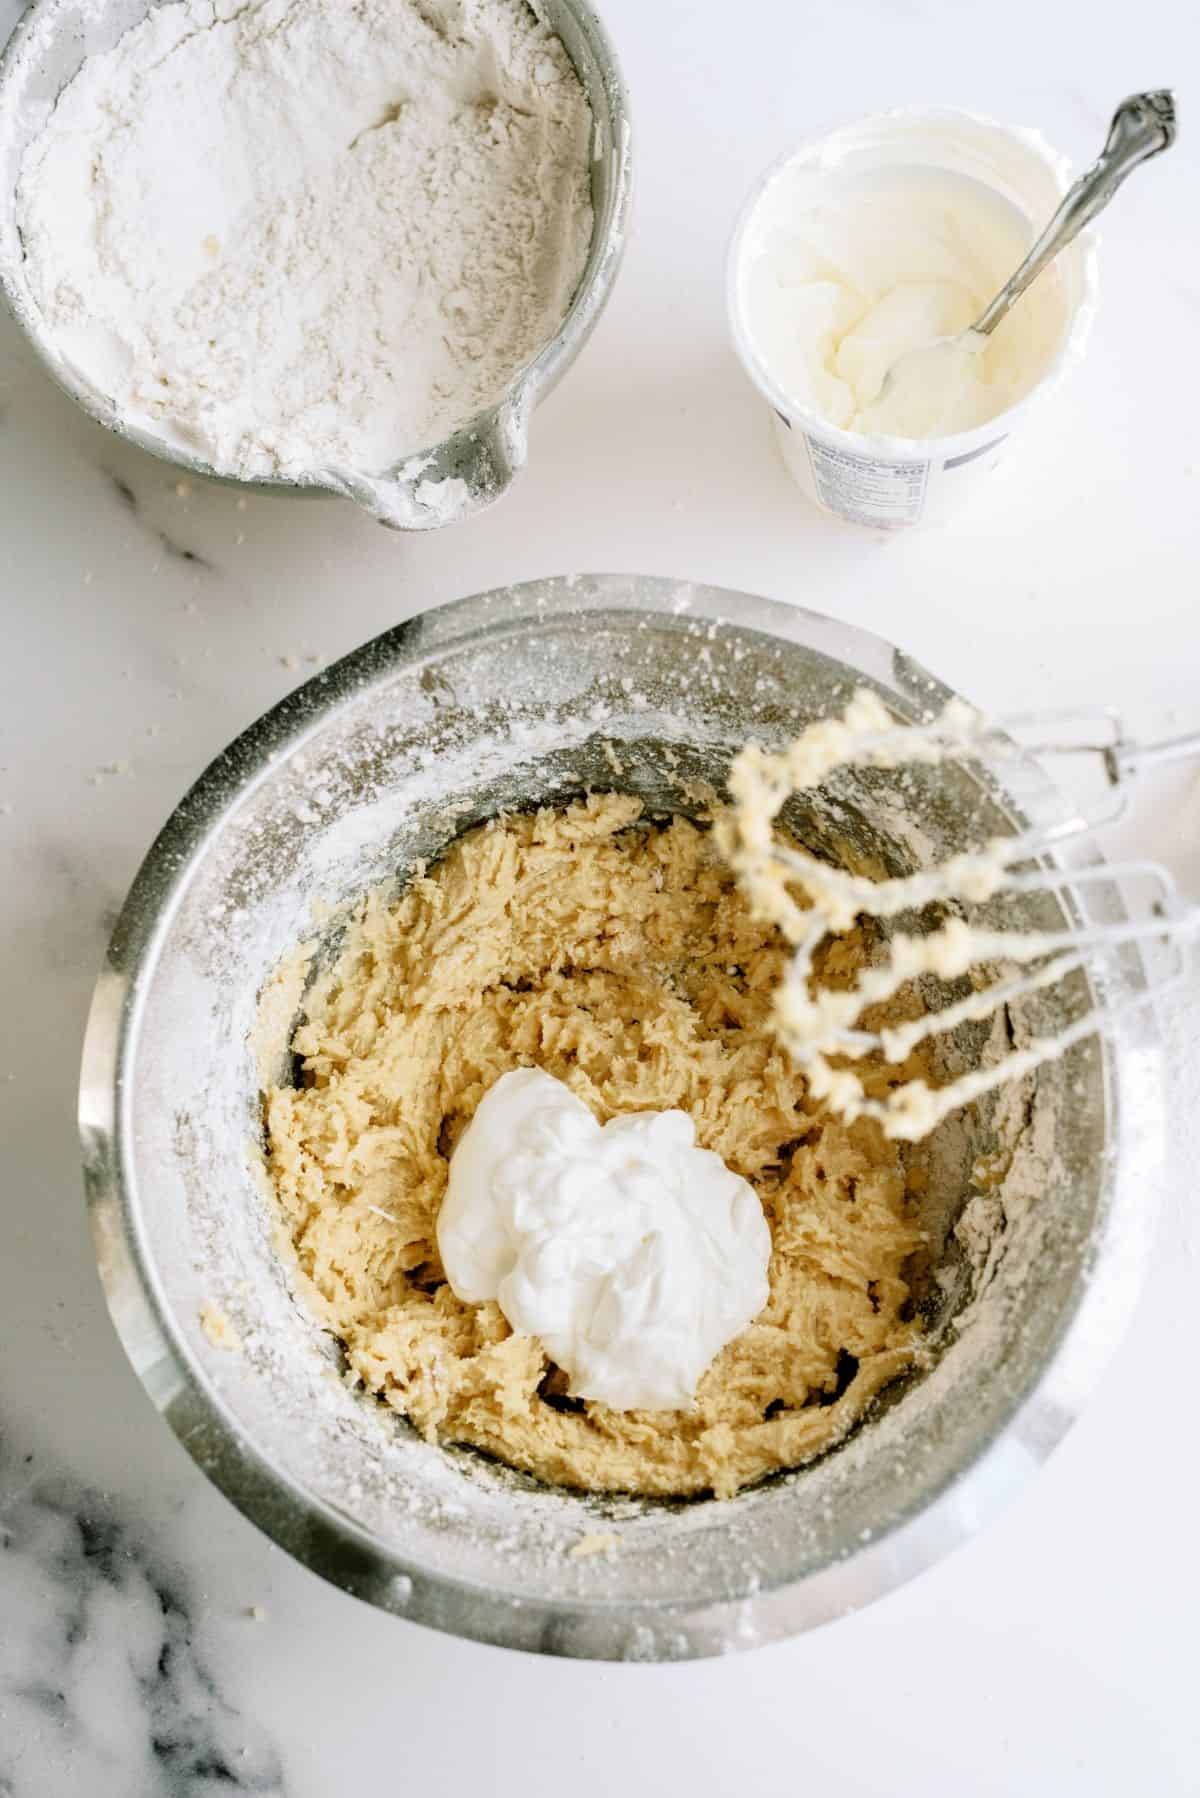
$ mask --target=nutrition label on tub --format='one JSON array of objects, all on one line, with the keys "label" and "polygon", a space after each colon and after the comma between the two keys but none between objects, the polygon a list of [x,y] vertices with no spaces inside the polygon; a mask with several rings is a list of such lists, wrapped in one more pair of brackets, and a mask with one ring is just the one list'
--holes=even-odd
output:
[{"label": "nutrition label on tub", "polygon": [[804,432],[818,498],[822,504],[852,520],[880,528],[897,527],[915,522],[923,512],[930,467],[929,462],[896,462],[853,454],[833,448]]}]

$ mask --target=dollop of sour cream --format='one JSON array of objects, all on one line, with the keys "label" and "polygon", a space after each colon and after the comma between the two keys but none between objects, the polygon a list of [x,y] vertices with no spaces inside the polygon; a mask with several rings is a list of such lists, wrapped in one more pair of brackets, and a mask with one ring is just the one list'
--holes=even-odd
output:
[{"label": "dollop of sour cream", "polygon": [[467,1303],[496,1300],[514,1331],[539,1337],[551,1359],[568,1373],[571,1393],[618,1409],[673,1410],[691,1405],[699,1379],[722,1348],[745,1329],[767,1301],[771,1235],[757,1194],[715,1154],[696,1146],[693,1121],[679,1110],[622,1114],[603,1125],[562,1082],[540,1070],[522,1069],[503,1075],[487,1092],[455,1151],[437,1229],[439,1251],[452,1290]]}]

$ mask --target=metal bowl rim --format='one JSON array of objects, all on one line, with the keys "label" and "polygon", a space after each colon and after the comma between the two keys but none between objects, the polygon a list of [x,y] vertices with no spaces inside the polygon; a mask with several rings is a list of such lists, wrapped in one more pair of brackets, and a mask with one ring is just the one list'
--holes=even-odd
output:
[{"label": "metal bowl rim", "polygon": [[[519,1620],[510,1594],[428,1573],[271,1465],[248,1440],[187,1350],[142,1255],[134,1203],[125,1175],[134,1101],[125,1073],[136,1040],[139,998],[154,970],[157,944],[211,835],[288,748],[363,693],[437,651],[586,611],[668,619],[685,603],[687,617],[759,631],[842,661],[865,678],[912,687],[927,705],[943,705],[953,691],[880,637],[808,609],[730,590],[649,576],[610,574],[544,578],[469,596],[419,614],[369,641],[283,698],[219,754],[180,801],[149,850],[122,908],[91,1005],[82,1057],[79,1114],[86,1188],[100,1273],[113,1323],[143,1386],[199,1466],[241,1511],[314,1571],[369,1601],[419,1622],[498,1645],[529,1646],[530,1625],[546,1625],[546,1652],[620,1659],[630,1621],[701,1623],[729,1648],[782,1638],[858,1608],[904,1583],[969,1537],[1022,1486],[1076,1420],[1123,1331],[1142,1284],[1164,1151],[1162,1043],[1148,1006],[1120,1019],[1105,1053],[1105,1098],[1111,1122],[1099,1216],[1085,1279],[1049,1358],[991,1443],[852,1557],[745,1595],[698,1604],[629,1606],[626,1621],[614,1618],[612,1600],[521,1600]],[[661,1650],[637,1658],[680,1658],[664,1637]],[[584,1625],[585,1648],[570,1645],[574,1623]]]}]

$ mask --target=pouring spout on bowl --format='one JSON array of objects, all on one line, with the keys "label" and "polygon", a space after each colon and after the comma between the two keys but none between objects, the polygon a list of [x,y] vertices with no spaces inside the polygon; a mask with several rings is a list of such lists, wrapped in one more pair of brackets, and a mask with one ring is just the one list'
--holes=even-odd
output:
[{"label": "pouring spout on bowl", "polygon": [[486,508],[505,494],[528,457],[528,418],[532,407],[532,391],[525,384],[493,408],[482,413],[438,446],[408,457],[393,469],[378,475],[337,468],[322,470],[313,483],[355,501],[388,528],[405,531],[427,531],[458,522]]}]

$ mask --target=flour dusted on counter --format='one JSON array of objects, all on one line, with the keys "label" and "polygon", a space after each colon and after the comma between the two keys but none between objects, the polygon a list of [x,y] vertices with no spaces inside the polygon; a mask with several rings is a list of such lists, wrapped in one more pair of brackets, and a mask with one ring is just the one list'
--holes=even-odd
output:
[{"label": "flour dusted on counter", "polygon": [[682,1110],[640,1112],[613,1118],[603,1126],[563,1082],[535,1068],[505,1073],[486,1094],[455,1151],[437,1227],[439,1251],[455,1295],[472,1304],[496,1299],[514,1331],[539,1338],[552,1358],[571,1378],[571,1392],[618,1409],[675,1410],[692,1404],[698,1380],[722,1348],[748,1326],[767,1301],[771,1235],[757,1193],[714,1153],[696,1146],[694,1121]]},{"label": "flour dusted on counter", "polygon": [[87,59],[25,155],[17,200],[27,279],[60,353],[126,420],[234,475],[303,475],[334,466],[373,474],[438,441],[495,400],[557,330],[582,273],[591,239],[590,106],[561,43],[521,0],[187,0],[157,7],[110,51]]}]

